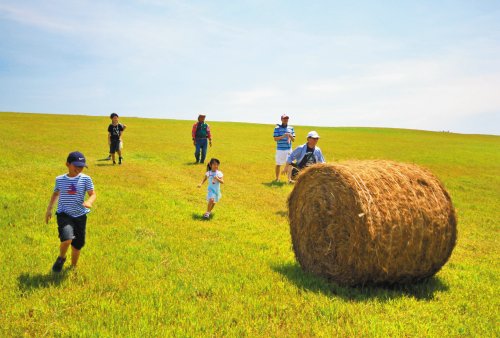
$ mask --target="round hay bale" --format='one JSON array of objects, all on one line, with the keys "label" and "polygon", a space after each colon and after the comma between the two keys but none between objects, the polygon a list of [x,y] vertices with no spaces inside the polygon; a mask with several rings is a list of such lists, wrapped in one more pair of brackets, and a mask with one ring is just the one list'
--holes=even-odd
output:
[{"label": "round hay bale", "polygon": [[415,282],[434,275],[448,260],[455,245],[457,232],[455,212],[449,195],[437,178],[427,170],[415,165],[376,160],[372,161],[351,161],[338,164],[320,164],[309,167],[300,174],[293,190],[288,198],[289,218],[293,249],[297,259],[304,270],[329,279],[343,285],[388,284]]}]

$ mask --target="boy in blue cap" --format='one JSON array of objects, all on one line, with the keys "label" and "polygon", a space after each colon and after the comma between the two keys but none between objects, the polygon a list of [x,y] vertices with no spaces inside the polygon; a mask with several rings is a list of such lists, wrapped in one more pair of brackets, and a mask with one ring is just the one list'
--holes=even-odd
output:
[{"label": "boy in blue cap", "polygon": [[[87,167],[85,157],[81,152],[76,151],[70,153],[67,158],[66,166],[68,167],[68,173],[56,177],[55,187],[46,212],[45,219],[47,225],[52,216],[52,208],[58,199],[57,213],[56,211],[60,243],[60,252],[58,257],[52,268],[52,272],[60,272],[66,260],[66,254],[71,244],[72,247],[72,267],[76,267],[81,250],[85,243],[86,223],[87,218],[86,214],[90,212],[92,205],[96,199],[96,195],[92,180],[89,176],[82,173],[84,167]],[[85,202],[85,192],[89,197]]]}]

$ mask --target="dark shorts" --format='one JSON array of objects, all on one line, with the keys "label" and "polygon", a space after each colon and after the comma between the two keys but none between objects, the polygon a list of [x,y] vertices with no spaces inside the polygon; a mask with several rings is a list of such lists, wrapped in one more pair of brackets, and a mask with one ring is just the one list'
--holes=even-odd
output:
[{"label": "dark shorts", "polygon": [[110,151],[108,152],[113,153],[117,152],[121,149],[119,149],[120,144],[120,140],[119,139],[117,140],[111,140],[110,147]]},{"label": "dark shorts", "polygon": [[83,215],[78,217],[72,217],[64,213],[61,213],[57,215],[58,230],[60,241],[63,242],[71,239],[72,241],[71,245],[75,248],[79,250],[85,245],[86,230],[86,226],[87,216]]}]

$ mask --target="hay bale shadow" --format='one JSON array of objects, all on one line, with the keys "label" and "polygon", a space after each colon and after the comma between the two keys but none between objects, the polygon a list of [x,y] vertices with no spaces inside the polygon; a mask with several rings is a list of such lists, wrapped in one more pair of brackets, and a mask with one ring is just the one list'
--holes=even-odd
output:
[{"label": "hay bale shadow", "polygon": [[404,297],[412,297],[416,299],[428,301],[434,299],[434,293],[441,291],[448,291],[449,287],[441,281],[441,279],[435,276],[418,283],[402,285],[368,285],[355,287],[341,286],[336,283],[303,271],[298,263],[285,263],[271,267],[273,270],[281,274],[294,284],[301,290],[324,294],[330,297],[339,297],[351,301],[363,302],[371,300],[375,298],[382,302],[389,301],[393,299]]},{"label": "hay bale shadow", "polygon": [[22,294],[30,293],[37,289],[60,285],[68,276],[68,269],[65,269],[59,273],[55,273],[51,272],[45,274],[37,273],[39,274],[23,273],[18,277],[18,287]]}]

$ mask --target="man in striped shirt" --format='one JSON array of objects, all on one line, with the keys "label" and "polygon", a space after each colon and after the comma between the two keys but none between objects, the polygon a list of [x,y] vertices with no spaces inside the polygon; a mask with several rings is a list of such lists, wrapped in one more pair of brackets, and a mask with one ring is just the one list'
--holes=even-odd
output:
[{"label": "man in striped shirt", "polygon": [[[80,251],[85,244],[86,224],[87,219],[86,214],[90,212],[90,209],[96,198],[94,187],[92,180],[89,176],[82,173],[84,167],[86,167],[86,161],[84,155],[80,152],[76,151],[69,154],[66,164],[68,168],[68,173],[57,177],[54,190],[47,209],[45,219],[47,224],[52,216],[52,208],[58,199],[57,213],[56,211],[60,243],[60,253],[52,268],[53,272],[60,272],[66,260],[66,253],[70,246],[72,246],[72,267],[76,267],[80,253]],[[85,194],[87,193],[89,197],[85,202]]]},{"label": "man in striped shirt", "polygon": [[285,165],[287,159],[291,152],[292,148],[292,143],[295,139],[294,128],[288,124],[289,116],[284,113],[281,117],[281,124],[277,124],[274,130],[274,139],[277,144],[276,156],[275,157],[276,165],[275,169],[276,181],[277,183],[279,181],[280,169],[281,165]]}]

